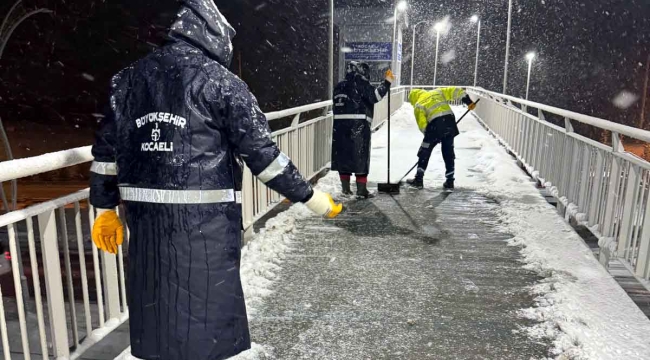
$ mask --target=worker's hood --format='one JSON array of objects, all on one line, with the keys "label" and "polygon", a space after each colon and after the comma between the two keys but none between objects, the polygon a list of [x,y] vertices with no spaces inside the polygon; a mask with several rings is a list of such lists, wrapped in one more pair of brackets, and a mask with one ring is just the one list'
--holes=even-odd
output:
[{"label": "worker's hood", "polygon": [[411,90],[409,97],[409,101],[411,104],[411,105],[415,106],[417,102],[421,95],[422,95],[427,91],[420,89],[413,89],[415,90]]},{"label": "worker's hood", "polygon": [[172,26],[169,34],[174,40],[186,42],[200,49],[210,57],[227,67],[231,62],[233,54],[232,40],[236,33],[234,29],[220,12],[215,4],[213,0],[182,0],[183,5],[177,15],[177,19]]}]

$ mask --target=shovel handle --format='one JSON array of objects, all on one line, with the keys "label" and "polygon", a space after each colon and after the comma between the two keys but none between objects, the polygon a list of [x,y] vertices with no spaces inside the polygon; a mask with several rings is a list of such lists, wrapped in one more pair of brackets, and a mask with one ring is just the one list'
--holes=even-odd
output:
[{"label": "shovel handle", "polygon": [[[467,115],[469,114],[471,110],[468,109],[462,117],[458,120],[456,124],[458,125],[466,116]],[[479,99],[474,103],[477,104],[479,103],[481,99]]]}]

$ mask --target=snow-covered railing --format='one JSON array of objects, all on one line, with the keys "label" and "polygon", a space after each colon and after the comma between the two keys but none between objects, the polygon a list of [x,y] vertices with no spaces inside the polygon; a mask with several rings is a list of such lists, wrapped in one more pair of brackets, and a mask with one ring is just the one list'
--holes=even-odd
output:
[{"label": "snow-covered railing", "polygon": [[0,162],[0,183],[16,179],[27,177],[76,165],[92,161],[91,146],[87,146],[68,150],[51,153],[29,158]]},{"label": "snow-covered railing", "polygon": [[[276,131],[272,135],[273,139],[284,153],[289,156],[304,176],[311,178],[321,172],[330,162],[331,154],[332,132],[333,118],[331,112],[332,101],[326,101],[295,108],[266,114],[269,121],[292,117],[292,122],[289,127]],[[249,230],[258,218],[263,216],[283,199],[279,194],[269,189],[246,168],[244,172],[242,204],[243,224],[245,230]],[[305,113],[314,112],[320,109],[322,115],[301,122]]]},{"label": "snow-covered railing", "polygon": [[[560,201],[567,217],[572,217],[581,224],[588,226],[600,239],[602,264],[608,264],[610,257],[622,258],[639,278],[650,279],[650,163],[626,151],[619,136],[623,135],[646,142],[650,142],[650,132],[601,119],[476,88],[469,93],[482,99],[475,112],[480,119],[507,148],[515,155],[531,174],[550,190]],[[612,133],[612,147],[576,133],[573,127],[576,121]],[[557,126],[545,120],[545,113],[564,119],[564,126]],[[537,116],[529,114],[535,108]]]}]

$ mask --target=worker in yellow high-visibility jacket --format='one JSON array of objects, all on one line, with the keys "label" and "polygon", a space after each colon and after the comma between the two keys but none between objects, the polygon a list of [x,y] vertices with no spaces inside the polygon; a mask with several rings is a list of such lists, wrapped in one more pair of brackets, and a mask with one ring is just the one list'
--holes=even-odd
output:
[{"label": "worker in yellow high-visibility jacket", "polygon": [[424,140],[418,153],[419,162],[416,177],[407,181],[411,186],[422,189],[424,185],[423,180],[434,147],[440,143],[443,157],[446,168],[446,181],[443,186],[446,189],[454,189],[455,166],[454,139],[459,133],[455,116],[449,104],[460,99],[470,110],[474,110],[476,106],[464,89],[459,87],[447,87],[428,91],[417,89],[412,90],[409,96],[409,101],[413,105],[416,119],[420,129],[424,134]]}]

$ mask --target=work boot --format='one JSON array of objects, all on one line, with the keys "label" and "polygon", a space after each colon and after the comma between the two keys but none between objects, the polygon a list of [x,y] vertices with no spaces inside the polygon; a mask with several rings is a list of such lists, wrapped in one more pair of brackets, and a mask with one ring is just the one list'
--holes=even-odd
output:
[{"label": "work boot", "polygon": [[447,190],[451,190],[454,189],[454,180],[452,179],[447,179],[445,183],[443,184],[443,188]]},{"label": "work boot", "polygon": [[365,183],[357,183],[357,197],[360,198],[367,199],[376,197],[375,196],[375,195],[369,192],[367,188],[367,184]]},{"label": "work boot", "polygon": [[342,188],[342,194],[348,196],[353,194],[352,190],[351,189],[351,185],[349,180],[341,180]]},{"label": "work boot", "polygon": [[423,177],[419,176],[416,176],[415,178],[407,180],[407,184],[414,188],[421,189],[423,189]]}]

